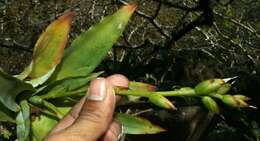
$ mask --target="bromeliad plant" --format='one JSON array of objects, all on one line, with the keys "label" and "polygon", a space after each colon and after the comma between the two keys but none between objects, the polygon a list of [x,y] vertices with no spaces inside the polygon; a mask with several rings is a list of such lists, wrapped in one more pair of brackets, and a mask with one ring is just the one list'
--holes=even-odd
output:
[{"label": "bromeliad plant", "polygon": [[[35,46],[33,53],[33,58],[30,64],[21,74],[14,76],[9,75],[1,70],[0,73],[0,121],[4,121],[16,123],[17,127],[17,137],[19,141],[31,140],[35,141],[39,141],[43,139],[57,122],[61,119],[80,98],[84,95],[90,81],[99,76],[102,72],[93,73],[92,71],[97,67],[116,41],[121,35],[136,7],[135,5],[127,5],[120,9],[114,14],[105,18],[99,23],[81,34],[72,42],[71,47],[65,49],[67,42],[72,19],[74,13],[69,11],[49,25],[46,30],[42,33]],[[212,79],[201,82],[194,88],[186,87],[170,91],[155,91],[155,86],[149,84],[138,82],[130,82],[129,89],[115,88],[116,94],[129,97],[129,100],[139,100],[139,98],[144,97],[150,102],[162,108],[168,109],[173,111],[178,109],[165,97],[200,97],[202,102],[209,111],[220,114],[219,106],[216,101],[222,102],[227,105],[232,107],[239,108],[250,107],[246,102],[250,99],[243,95],[234,95],[226,94],[232,86],[221,79]],[[165,131],[165,129],[153,124],[147,120],[136,116],[124,113],[115,113],[115,119],[124,125],[124,133],[129,134],[152,134]]]}]

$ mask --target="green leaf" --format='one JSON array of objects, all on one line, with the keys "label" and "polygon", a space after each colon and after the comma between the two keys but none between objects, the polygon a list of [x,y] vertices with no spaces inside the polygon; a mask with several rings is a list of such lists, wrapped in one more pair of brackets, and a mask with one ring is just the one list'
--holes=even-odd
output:
[{"label": "green leaf", "polygon": [[[58,119],[54,117],[41,113],[41,114],[36,117],[35,118],[32,122],[31,125],[31,130],[32,140],[35,141],[42,141],[44,137],[48,135],[48,134],[52,129],[58,122]],[[58,109],[62,112],[64,116],[70,109],[70,107],[60,107]]]},{"label": "green leaf", "polygon": [[22,100],[24,101],[21,101],[20,105],[21,109],[16,118],[17,130],[17,137],[19,141],[24,141],[28,138],[30,130],[30,107],[27,101],[26,100]]},{"label": "green leaf", "polygon": [[166,130],[156,125],[154,125],[149,121],[145,119],[139,117],[135,117],[131,115],[120,113],[116,113],[115,118],[116,121],[120,122],[123,126],[123,132],[127,134],[154,134],[166,131]]},{"label": "green leaf", "polygon": [[14,77],[19,78],[17,79],[23,80],[30,74],[33,66],[33,62],[31,62],[30,65],[25,68],[23,72],[17,75],[14,75]]},{"label": "green leaf", "polygon": [[97,72],[99,73],[94,73],[87,77],[79,77],[69,78],[57,81],[49,85],[41,91],[35,94],[41,96],[41,98],[46,99],[50,99],[62,97],[69,95],[77,91],[79,91],[80,88],[84,87],[84,92],[86,91],[88,82],[97,77],[104,72]]},{"label": "green leaf", "polygon": [[15,101],[17,95],[18,95],[22,92],[27,90],[34,91],[34,88],[29,84],[25,83],[22,81],[5,73],[0,70],[0,102],[6,107],[13,111],[18,111],[19,109],[19,107]]},{"label": "green leaf", "polygon": [[29,75],[30,78],[35,79],[43,76],[49,72],[54,68],[55,68],[57,64],[59,64],[61,59],[63,55],[64,49],[67,43],[69,31],[71,26],[71,21],[74,14],[73,12],[67,12],[49,25],[46,30],[42,33],[37,42],[34,49],[33,56],[33,64],[32,69]]},{"label": "green leaf", "polygon": [[49,133],[54,126],[58,123],[58,119],[42,114],[36,117],[35,118],[32,122],[31,127],[32,129],[31,130],[32,140],[35,141],[42,141],[45,136]]},{"label": "green leaf", "polygon": [[36,87],[42,84],[47,81],[52,74],[55,70],[56,67],[53,68],[48,72],[44,75],[40,77],[27,81],[26,82],[30,84],[34,87]]},{"label": "green leaf", "polygon": [[115,13],[111,16],[105,17],[102,21],[85,32],[84,32],[73,41],[71,47],[66,50],[64,57],[59,67],[56,72],[55,76],[52,78],[55,80],[60,80],[69,77],[86,76],[95,69],[105,56],[110,49],[111,49],[113,45],[121,35],[135,9],[136,5],[127,5],[122,8]]},{"label": "green leaf", "polygon": [[11,111],[5,107],[0,102],[0,123],[1,121],[6,122],[11,122],[15,123],[15,116],[14,112]]}]

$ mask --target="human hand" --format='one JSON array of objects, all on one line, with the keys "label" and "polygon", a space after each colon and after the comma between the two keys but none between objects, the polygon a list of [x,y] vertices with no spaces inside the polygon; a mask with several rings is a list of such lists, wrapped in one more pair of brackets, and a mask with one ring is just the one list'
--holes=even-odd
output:
[{"label": "human hand", "polygon": [[116,74],[106,78],[100,78],[96,79],[91,82],[89,87],[88,94],[80,100],[80,102],[75,105],[71,110],[53,129],[45,139],[45,141],[94,141],[98,140],[107,141],[116,141],[121,132],[121,125],[117,122],[113,120],[113,115],[115,107],[116,99],[119,99],[119,97],[116,97],[112,86],[128,87],[129,80],[123,75]]}]

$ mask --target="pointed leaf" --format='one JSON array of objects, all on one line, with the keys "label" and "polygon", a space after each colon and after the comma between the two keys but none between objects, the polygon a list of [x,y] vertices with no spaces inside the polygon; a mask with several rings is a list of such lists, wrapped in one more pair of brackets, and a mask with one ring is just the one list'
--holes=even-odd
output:
[{"label": "pointed leaf", "polygon": [[72,17],[73,17],[74,13],[70,12],[67,12],[49,25],[46,30],[42,33],[35,46],[33,56],[33,65],[32,70],[29,76],[34,79],[42,76],[49,72],[52,69],[58,64],[59,64],[63,54],[64,49],[67,43],[69,31],[70,29]]},{"label": "pointed leaf", "polygon": [[14,111],[18,111],[19,107],[15,101],[17,95],[18,95],[22,92],[27,90],[34,91],[34,88],[29,84],[25,83],[22,81],[5,73],[0,70],[0,102],[5,106],[11,110]]},{"label": "pointed leaf", "polygon": [[145,119],[139,117],[135,117],[131,115],[127,114],[120,113],[116,113],[115,118],[116,121],[120,122],[123,126],[123,132],[127,134],[154,134],[166,131],[166,130],[156,125],[154,125],[149,121]]},{"label": "pointed leaf", "polygon": [[136,5],[127,5],[122,8],[115,13],[111,16],[105,17],[101,22],[96,25],[92,27],[87,31],[83,33],[73,41],[71,47],[66,50],[65,54],[60,66],[57,69],[56,76],[52,79],[60,80],[69,77],[85,76],[92,72],[102,60],[110,49],[120,36],[125,28],[128,21],[135,9]]},{"label": "pointed leaf", "polygon": [[30,130],[30,108],[28,102],[25,100],[20,103],[20,105],[21,109],[16,118],[17,130],[17,137],[19,141],[24,141],[28,138]]}]

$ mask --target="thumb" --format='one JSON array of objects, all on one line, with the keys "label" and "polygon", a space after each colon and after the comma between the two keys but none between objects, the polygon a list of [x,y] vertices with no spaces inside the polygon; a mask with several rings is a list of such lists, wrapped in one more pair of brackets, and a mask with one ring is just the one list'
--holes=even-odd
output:
[{"label": "thumb", "polygon": [[112,86],[106,79],[102,78],[98,78],[90,83],[90,85],[85,102],[80,112],[78,117],[75,121],[72,126],[71,125],[67,130],[71,135],[71,133],[75,133],[78,137],[85,139],[89,141],[94,141],[96,140],[105,133],[109,126],[112,121],[113,114],[115,106],[115,94],[113,90]]}]

